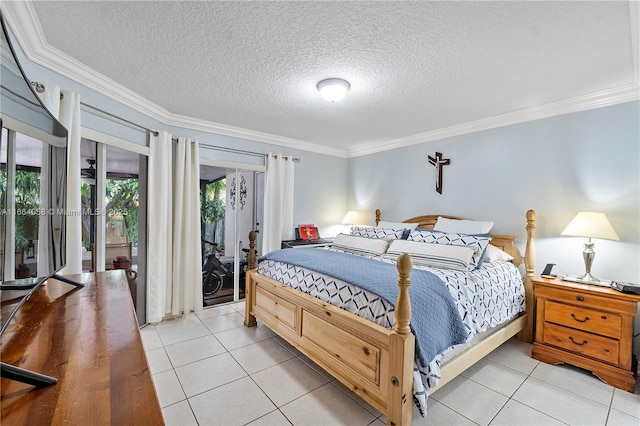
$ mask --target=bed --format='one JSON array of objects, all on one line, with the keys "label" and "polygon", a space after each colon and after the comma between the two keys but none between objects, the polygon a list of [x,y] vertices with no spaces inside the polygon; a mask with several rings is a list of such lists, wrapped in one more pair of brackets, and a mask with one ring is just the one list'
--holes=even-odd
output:
[{"label": "bed", "polygon": [[[386,415],[388,424],[411,424],[413,402],[421,381],[425,382],[424,394],[432,393],[516,334],[522,340],[531,342],[533,322],[533,293],[531,280],[535,269],[535,253],[533,243],[533,235],[535,228],[535,212],[531,210],[526,213],[527,240],[524,261],[524,273],[517,276],[522,282],[523,305],[527,308],[510,318],[507,322],[478,333],[463,344],[449,347],[428,365],[419,364],[421,357],[432,340],[439,340],[438,336],[426,339],[421,327],[415,332],[420,316],[412,317],[411,299],[415,298],[420,287],[424,268],[430,270],[431,275],[445,274],[452,271],[440,271],[420,265],[413,266],[411,257],[405,253],[384,261],[366,259],[353,261],[354,268],[361,262],[370,261],[373,268],[379,264],[392,262],[397,271],[390,280],[387,266],[379,275],[390,281],[397,281],[397,289],[391,286],[397,295],[387,313],[378,321],[378,310],[357,308],[358,315],[333,305],[331,300],[312,292],[308,294],[291,286],[300,285],[288,281],[287,276],[307,274],[270,273],[265,267],[255,269],[255,256],[249,256],[249,271],[246,278],[246,300],[245,325],[250,327],[262,322],[331,374],[342,383]],[[514,244],[516,236],[491,234],[489,243],[514,258],[509,262],[517,267],[523,263],[523,257]],[[453,221],[460,218],[440,215],[422,215],[401,222],[419,228],[412,234],[420,235],[419,229],[432,229],[440,216]],[[315,251],[312,256],[320,258],[328,255],[327,263],[332,263],[338,254]],[[296,256],[301,258],[310,257],[308,250],[323,250],[306,248],[279,251],[298,251]],[[284,265],[284,261],[275,258],[262,260],[261,265]],[[426,382],[424,372],[436,364],[436,370]],[[250,234],[250,254],[254,253],[255,236]],[[376,210],[376,226],[380,223],[380,211]],[[410,292],[410,278],[417,281]],[[392,322],[384,323],[391,310]],[[372,311],[369,319],[361,312]],[[421,261],[421,256],[413,255],[416,262]],[[325,281],[325,279],[312,277],[312,281]],[[364,263],[358,267],[367,268],[369,264]],[[416,302],[413,309],[422,309]],[[399,248],[407,243],[397,242]],[[393,240],[388,248],[395,246]]]}]

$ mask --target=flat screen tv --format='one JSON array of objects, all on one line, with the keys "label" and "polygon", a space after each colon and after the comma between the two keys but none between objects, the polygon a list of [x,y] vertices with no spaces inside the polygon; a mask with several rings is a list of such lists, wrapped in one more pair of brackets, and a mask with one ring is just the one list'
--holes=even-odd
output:
[{"label": "flat screen tv", "polygon": [[[0,292],[2,296],[2,309],[0,335],[4,332],[16,313],[31,295],[49,278],[56,275],[66,264],[66,208],[67,168],[66,163],[67,131],[43,105],[23,71],[12,44],[12,35],[0,10],[0,20],[2,24],[0,70],[0,122],[2,129],[0,144]],[[36,385],[55,384],[55,379],[2,363],[2,376]]]}]

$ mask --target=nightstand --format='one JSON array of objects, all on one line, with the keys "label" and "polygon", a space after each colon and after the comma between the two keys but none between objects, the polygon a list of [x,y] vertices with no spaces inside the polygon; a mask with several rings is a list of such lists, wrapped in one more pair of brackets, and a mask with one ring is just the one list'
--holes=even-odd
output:
[{"label": "nightstand", "polygon": [[634,392],[636,362],[632,352],[633,321],[640,295],[622,293],[610,288],[564,281],[557,279],[533,278],[536,305],[535,338],[532,350],[532,358],[551,364],[568,363],[589,370],[603,381],[618,388]]},{"label": "nightstand", "polygon": [[334,240],[333,238],[321,238],[323,239],[311,240],[288,240],[282,241],[281,248],[283,249],[287,248],[304,247],[316,247],[327,246],[332,244]]}]

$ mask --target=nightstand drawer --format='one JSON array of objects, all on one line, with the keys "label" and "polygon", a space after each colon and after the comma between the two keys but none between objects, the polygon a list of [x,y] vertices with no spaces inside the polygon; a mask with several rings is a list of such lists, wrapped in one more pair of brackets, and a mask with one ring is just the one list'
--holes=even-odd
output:
[{"label": "nightstand drawer", "polygon": [[551,322],[562,325],[614,338],[619,339],[621,335],[622,325],[622,320],[620,316],[605,312],[550,301],[546,301],[545,306],[545,321]]},{"label": "nightstand drawer", "polygon": [[543,343],[552,345],[588,356],[599,359],[612,364],[618,364],[619,360],[619,341],[569,328],[549,323],[545,323],[543,333]]},{"label": "nightstand drawer", "polygon": [[536,289],[536,297],[540,297],[549,300],[553,300],[561,302],[566,302],[575,305],[583,306],[587,308],[603,309],[612,312],[628,313],[634,315],[635,313],[635,306],[627,301],[615,299],[611,297],[595,295],[590,292],[579,289],[575,289],[569,290],[561,288],[551,288],[544,287]]}]

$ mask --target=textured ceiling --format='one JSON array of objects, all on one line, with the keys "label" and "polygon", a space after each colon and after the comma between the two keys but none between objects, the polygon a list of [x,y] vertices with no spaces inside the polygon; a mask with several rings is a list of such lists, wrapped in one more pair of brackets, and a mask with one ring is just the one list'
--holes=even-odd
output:
[{"label": "textured ceiling", "polygon": [[[380,145],[415,135],[635,83],[634,37],[629,2],[250,2],[244,1],[206,2],[35,1],[33,5],[47,44],[172,113],[173,114],[344,150]],[[352,88],[343,102],[332,104],[323,100],[315,88],[318,80],[336,76],[350,81]]]}]

